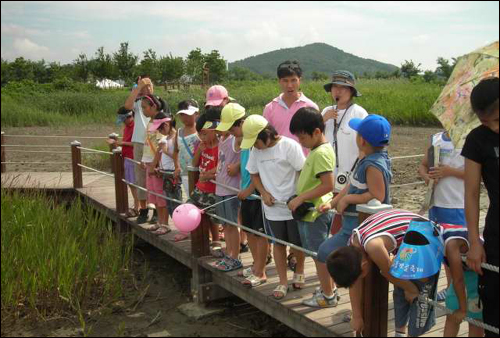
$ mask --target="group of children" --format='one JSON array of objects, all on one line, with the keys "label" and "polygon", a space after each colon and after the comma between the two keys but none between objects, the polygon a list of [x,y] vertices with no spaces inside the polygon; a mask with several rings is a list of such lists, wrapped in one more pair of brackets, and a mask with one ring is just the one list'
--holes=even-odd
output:
[{"label": "group of children", "polygon": [[[359,224],[356,206],[374,200],[390,204],[391,164],[386,148],[390,143],[391,125],[384,117],[368,113],[352,101],[359,94],[353,74],[345,71],[336,72],[325,88],[336,104],[320,113],[317,105],[300,92],[301,68],[297,62],[287,61],[279,66],[277,72],[282,94],[266,105],[263,115],[247,115],[244,108],[233,100],[223,86],[214,86],[209,89],[203,115],[194,99],[179,103],[177,115],[184,127],[175,130],[175,118],[164,101],[153,94],[153,86],[149,78],[140,78],[121,112],[127,114],[124,136],[130,137],[130,130],[135,127],[132,139],[121,142],[124,147],[134,145],[133,157],[143,165],[126,166],[126,178],[140,185],[141,170],[145,169],[145,186],[150,192],[148,202],[155,203],[159,222],[144,228],[160,235],[169,233],[168,216],[177,205],[158,197],[163,194],[182,201],[181,181],[187,194],[188,166],[199,168],[199,179],[188,199],[202,209],[215,206],[215,214],[229,223],[224,225],[215,219],[210,220],[211,253],[219,259],[215,266],[222,271],[240,270],[244,286],[255,287],[267,281],[266,270],[271,246],[280,282],[271,295],[278,300],[287,296],[289,285],[287,274],[287,247],[253,234],[248,234],[248,245],[255,263],[245,270],[240,259],[242,237],[237,227],[229,224],[237,223],[294,245],[290,250],[296,262],[291,286],[296,290],[304,288],[304,254],[297,246],[318,254],[313,257],[320,286],[303,304],[311,307],[324,308],[337,306],[339,298],[337,286],[349,288],[352,306],[351,325],[355,331],[363,332],[361,280],[375,263],[383,275],[395,286],[394,295],[397,336],[411,335],[418,336],[429,330],[434,323],[434,308],[423,301],[423,294],[434,300],[442,257],[445,263],[449,286],[439,296],[454,313],[447,318],[444,336],[457,336],[460,321],[466,316],[482,320],[481,303],[487,302],[486,297],[478,294],[478,274],[484,274],[477,262],[488,260],[498,267],[498,249],[493,249],[498,237],[498,209],[490,211],[486,225],[484,249],[478,232],[478,194],[482,174],[494,209],[498,204],[498,79],[478,85],[472,95],[472,105],[483,124],[479,131],[473,131],[462,152],[454,147],[446,132],[433,135],[431,143],[440,149],[439,163],[429,169],[427,155],[422,162],[418,172],[426,181],[435,180],[434,200],[428,218],[403,210],[391,210],[376,214]],[[145,223],[146,204],[137,190],[138,223]],[[498,283],[498,275],[491,275],[480,284],[491,291]],[[488,304],[497,317],[489,316],[489,322],[498,327],[498,301]],[[141,129],[131,125],[130,111],[140,118]],[[470,336],[483,336],[482,329],[470,325]],[[466,167],[472,167],[475,176],[467,178]],[[462,255],[469,253],[468,265],[462,264]],[[221,245],[221,225],[226,246],[224,251]],[[473,192],[470,201],[465,201],[467,189]],[[183,240],[189,234],[178,234],[176,240]],[[489,152],[492,140],[496,142],[492,149],[496,154]],[[346,184],[337,179],[345,174]],[[411,264],[415,260],[426,264]]]}]

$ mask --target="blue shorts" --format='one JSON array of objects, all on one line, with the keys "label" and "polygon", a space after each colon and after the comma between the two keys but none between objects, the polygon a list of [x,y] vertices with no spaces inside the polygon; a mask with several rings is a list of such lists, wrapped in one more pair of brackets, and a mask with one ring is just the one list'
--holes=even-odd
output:
[{"label": "blue shorts", "polygon": [[[229,196],[216,196],[216,203],[228,200],[230,201],[219,204],[215,206],[216,210],[216,215],[220,217],[228,220],[235,223],[238,223],[238,215],[240,207],[240,200],[237,198],[233,198],[235,195]],[[224,221],[220,220],[221,224],[223,225],[227,224]],[[229,200],[231,198],[234,199]]]},{"label": "blue shorts", "polygon": [[325,263],[327,258],[329,254],[338,249],[344,247],[348,246],[349,241],[351,237],[353,230],[359,226],[359,222],[358,217],[348,216],[343,216],[342,221],[342,227],[339,232],[332,237],[323,242],[320,246],[318,250],[318,261]]},{"label": "blue shorts", "polygon": [[328,239],[333,218],[331,214],[327,213],[320,216],[313,222],[297,221],[301,240],[303,248],[314,252],[318,252],[320,246],[324,241]]},{"label": "blue shorts", "polygon": [[436,207],[432,207],[429,211],[429,219],[436,223],[443,223],[457,225],[461,225],[466,226],[465,213],[464,208],[460,209],[455,209]]},{"label": "blue shorts", "polygon": [[[482,309],[478,289],[478,276],[475,272],[471,271],[464,271],[464,280],[466,289],[467,301],[467,317],[469,317],[478,320],[483,320]],[[449,288],[447,292],[446,299],[446,307],[453,311],[459,310],[459,303],[458,298],[454,289],[453,282]]]},{"label": "blue shorts", "polygon": [[[404,290],[396,286],[393,293],[395,317],[395,327],[400,328],[408,325],[408,335],[414,337],[418,337],[431,329],[436,324],[435,307],[430,305],[426,302],[422,302],[417,299],[410,304],[406,301]],[[425,282],[418,280],[411,280],[418,288],[420,292],[419,296],[436,300],[437,286],[439,278],[439,273],[427,279],[429,280]]]}]

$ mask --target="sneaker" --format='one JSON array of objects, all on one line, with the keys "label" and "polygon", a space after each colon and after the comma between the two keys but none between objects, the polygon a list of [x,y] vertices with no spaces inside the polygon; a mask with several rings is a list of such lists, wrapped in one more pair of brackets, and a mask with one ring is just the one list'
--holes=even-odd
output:
[{"label": "sneaker", "polygon": [[138,219],[137,217],[137,221],[136,219],[137,224],[143,224],[147,222],[148,218],[148,214],[149,210],[147,209],[140,209]]},{"label": "sneaker", "polygon": [[242,244],[244,243],[240,243],[240,253],[245,253],[249,252],[249,248],[248,243]]},{"label": "sneaker", "polygon": [[447,293],[447,289],[444,289],[440,291],[437,294],[437,302],[444,302],[446,299]]},{"label": "sneaker", "polygon": [[150,220],[149,221],[150,224],[156,224],[158,221],[158,214],[156,208],[153,212],[153,214]]},{"label": "sneaker", "polygon": [[337,288],[334,292],[333,296],[330,300],[324,296],[323,292],[315,292],[312,298],[303,301],[302,304],[306,306],[317,308],[327,308],[336,307],[340,298],[338,295],[338,291]]}]

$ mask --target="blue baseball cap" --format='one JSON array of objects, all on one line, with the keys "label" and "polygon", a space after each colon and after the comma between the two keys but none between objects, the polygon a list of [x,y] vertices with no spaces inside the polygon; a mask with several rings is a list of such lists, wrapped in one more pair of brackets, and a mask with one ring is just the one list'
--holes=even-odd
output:
[{"label": "blue baseball cap", "polygon": [[391,133],[391,125],[383,116],[372,114],[363,119],[354,118],[349,121],[349,125],[352,129],[356,131],[369,143],[374,147],[379,147],[386,146],[389,144]]},{"label": "blue baseball cap", "polygon": [[437,274],[440,270],[444,255],[444,245],[441,234],[440,228],[433,222],[423,218],[421,219],[414,219],[411,221],[406,234],[390,269],[390,274],[396,278],[406,280],[414,280],[426,278]]}]

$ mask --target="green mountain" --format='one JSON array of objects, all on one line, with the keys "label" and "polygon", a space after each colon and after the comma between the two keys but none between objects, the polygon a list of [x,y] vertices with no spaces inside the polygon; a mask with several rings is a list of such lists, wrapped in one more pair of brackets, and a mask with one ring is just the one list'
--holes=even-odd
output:
[{"label": "green mountain", "polygon": [[290,48],[277,50],[255,56],[249,57],[243,60],[233,62],[229,64],[229,68],[238,67],[246,68],[259,74],[269,74],[276,77],[276,68],[280,63],[286,60],[298,60],[304,72],[304,77],[311,77],[313,72],[319,72],[329,74],[334,70],[347,70],[352,72],[357,76],[369,73],[373,74],[377,72],[391,73],[398,69],[396,66],[369,59],[365,59],[345,52],[339,49],[324,43],[314,43],[302,47]]}]

